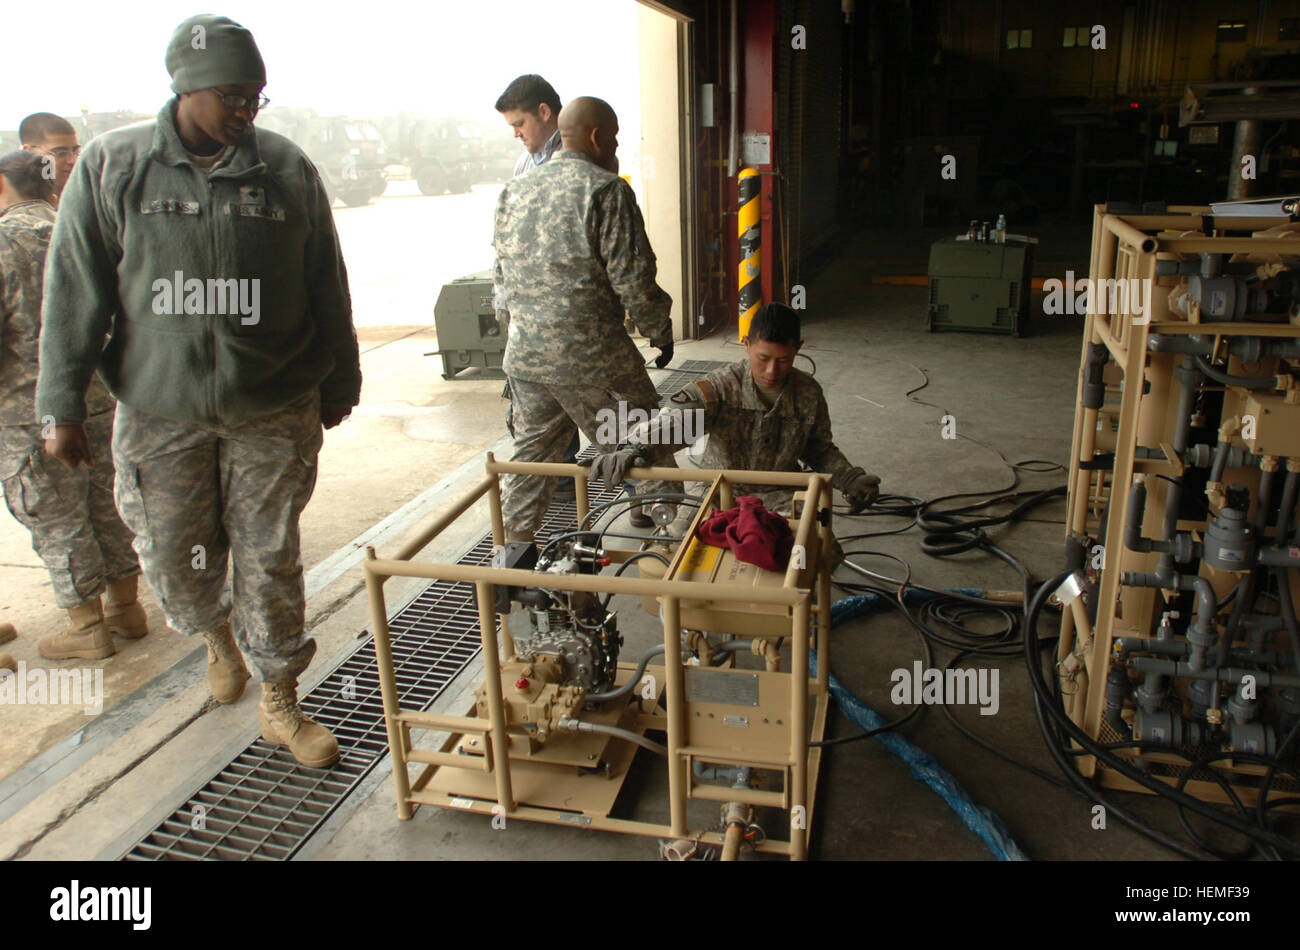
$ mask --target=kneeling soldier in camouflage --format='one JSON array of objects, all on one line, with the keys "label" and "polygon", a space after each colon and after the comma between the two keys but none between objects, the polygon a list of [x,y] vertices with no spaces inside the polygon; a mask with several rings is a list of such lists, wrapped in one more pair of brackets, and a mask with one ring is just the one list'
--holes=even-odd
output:
[{"label": "kneeling soldier in camouflage", "polygon": [[[626,445],[597,457],[590,468],[590,479],[617,485],[648,445],[681,444],[689,431],[692,441],[707,433],[708,441],[701,460],[703,468],[757,471],[800,471],[800,462],[810,471],[831,474],[833,486],[841,491],[855,512],[867,508],[878,495],[879,478],[851,464],[834,443],[826,400],[819,384],[808,374],[792,367],[795,356],[802,345],[800,317],[790,307],[774,303],[763,306],[753,319],[745,342],[747,358],[705,375],[673,396],[669,408],[632,433]],[[757,494],[769,510],[789,512],[793,490],[737,485],[736,494]],[[682,424],[681,413],[699,413],[704,423],[699,428]]]}]

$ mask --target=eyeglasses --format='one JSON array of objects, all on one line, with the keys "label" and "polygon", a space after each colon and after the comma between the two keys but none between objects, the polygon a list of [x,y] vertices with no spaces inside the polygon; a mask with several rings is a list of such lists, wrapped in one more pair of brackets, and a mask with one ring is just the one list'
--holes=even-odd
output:
[{"label": "eyeglasses", "polygon": [[44,152],[58,159],[64,159],[68,157],[78,157],[82,150],[80,146],[69,147],[61,146],[60,147],[48,148],[43,149]]},{"label": "eyeglasses", "polygon": [[210,90],[221,99],[224,105],[233,110],[244,108],[255,114],[269,103],[269,97],[259,94],[252,99],[241,95],[223,93],[216,89]]}]

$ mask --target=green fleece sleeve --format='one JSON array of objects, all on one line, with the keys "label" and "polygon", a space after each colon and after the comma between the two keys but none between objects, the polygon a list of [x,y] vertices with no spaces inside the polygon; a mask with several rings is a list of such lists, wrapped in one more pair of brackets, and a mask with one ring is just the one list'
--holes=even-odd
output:
[{"label": "green fleece sleeve", "polygon": [[121,257],[117,224],[103,198],[108,184],[103,151],[92,142],[78,161],[63,192],[45,268],[37,398],[36,422],[51,415],[57,424],[83,422],[86,416],[85,394],[101,358],[105,339],[111,328],[117,297],[116,266]]},{"label": "green fleece sleeve", "polygon": [[308,164],[306,169],[308,193],[313,230],[306,246],[305,272],[308,276],[309,307],[323,347],[333,358],[334,368],[319,386],[321,403],[351,407],[359,404],[361,381],[358,343],[353,322],[347,274],[330,208],[331,203],[314,167]]}]

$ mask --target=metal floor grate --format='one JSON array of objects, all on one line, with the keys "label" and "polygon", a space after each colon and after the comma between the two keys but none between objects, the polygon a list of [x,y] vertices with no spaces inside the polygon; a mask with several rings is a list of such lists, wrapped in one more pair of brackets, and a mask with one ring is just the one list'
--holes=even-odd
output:
[{"label": "metal floor grate", "polygon": [[[271,748],[260,737],[126,854],[124,860],[288,860],[389,751],[373,642],[368,639],[300,703],[306,713],[335,733],[342,757],[331,769],[314,769],[298,764],[286,748]],[[410,709],[427,709],[481,651],[472,585],[435,580],[389,621],[401,706]],[[553,502],[538,537],[575,526],[576,509],[572,502]],[[459,562],[480,565],[491,561],[491,537],[487,534]],[[660,394],[672,394],[699,374],[672,372],[658,387]],[[612,499],[616,493],[591,487],[589,495],[592,505]],[[727,364],[686,360],[681,369],[710,370]],[[588,446],[578,457],[589,458],[593,450]]]},{"label": "metal floor grate", "polygon": [[657,390],[661,396],[671,396],[706,373],[730,365],[724,361],[686,360],[668,370],[668,375],[662,378],[657,385]]}]

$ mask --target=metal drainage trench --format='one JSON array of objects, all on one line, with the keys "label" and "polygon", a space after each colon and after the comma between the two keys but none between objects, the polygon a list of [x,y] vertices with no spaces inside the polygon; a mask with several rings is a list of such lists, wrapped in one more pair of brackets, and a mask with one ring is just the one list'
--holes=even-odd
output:
[{"label": "metal drainage trench", "polygon": [[[288,860],[389,751],[372,638],[368,639],[301,702],[304,712],[331,730],[339,741],[341,758],[331,769],[316,769],[299,765],[286,748],[272,748],[260,737],[126,854],[123,860]],[[446,687],[481,651],[473,592],[471,586],[436,580],[390,620],[395,672],[404,708],[429,709]],[[713,361],[685,361],[657,386],[661,395],[674,393],[703,373],[727,364]],[[538,536],[573,527],[577,517],[573,502],[553,503]],[[487,534],[459,562],[465,564],[487,564],[491,557],[491,537]],[[591,487],[590,498],[593,505],[612,499],[616,493]],[[590,446],[578,458],[590,458]]]}]

